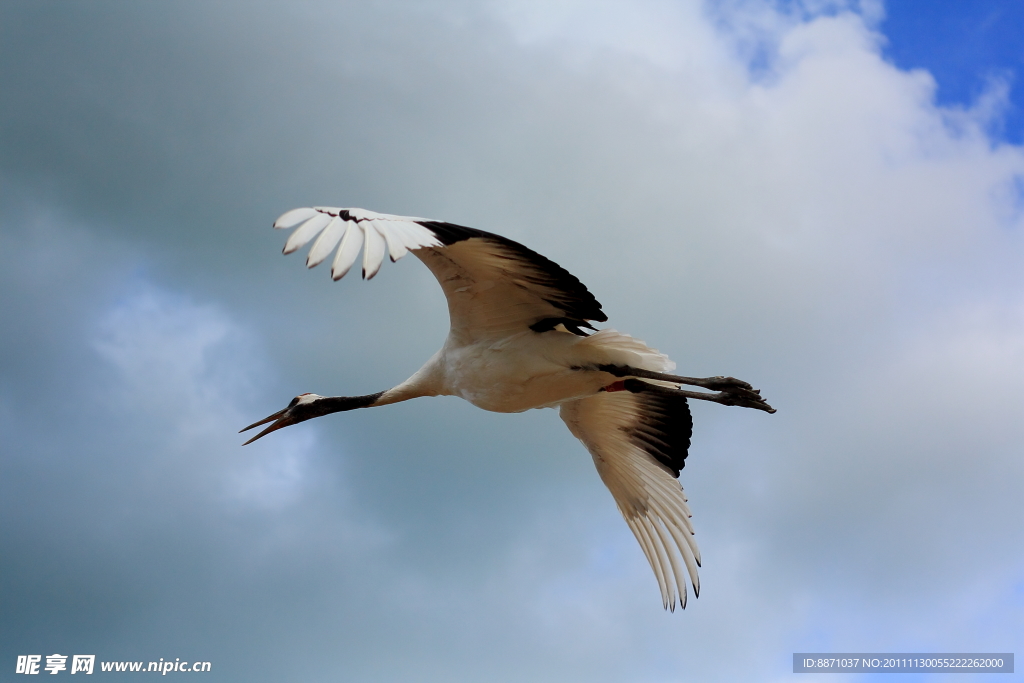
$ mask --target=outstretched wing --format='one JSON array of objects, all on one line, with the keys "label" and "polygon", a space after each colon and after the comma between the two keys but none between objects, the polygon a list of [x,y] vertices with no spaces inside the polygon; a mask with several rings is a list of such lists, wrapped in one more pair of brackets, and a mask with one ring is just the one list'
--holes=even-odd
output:
[{"label": "outstretched wing", "polygon": [[657,578],[665,607],[673,611],[677,601],[684,608],[687,600],[686,572],[697,596],[699,592],[698,567],[700,563],[699,550],[694,539],[687,499],[677,479],[689,447],[692,425],[686,398],[638,380],[626,380],[622,391],[605,392],[562,404],[559,413],[572,433],[583,442],[592,455],[600,477],[611,492],[622,515],[639,542]]},{"label": "outstretched wing", "polygon": [[410,251],[422,260],[437,278],[447,298],[453,334],[467,341],[501,337],[528,329],[541,333],[560,325],[578,334],[593,321],[602,322],[608,319],[597,300],[578,279],[553,262],[518,243],[490,233],[440,221],[375,213],[361,209],[319,207],[295,209],[282,215],[274,224],[275,228],[297,228],[286,242],[284,253],[291,253],[313,240],[307,260],[308,268],[320,264],[337,248],[332,264],[332,277],[339,280],[351,269],[362,250],[362,273],[365,280],[373,277],[381,266],[386,251],[394,262]]}]

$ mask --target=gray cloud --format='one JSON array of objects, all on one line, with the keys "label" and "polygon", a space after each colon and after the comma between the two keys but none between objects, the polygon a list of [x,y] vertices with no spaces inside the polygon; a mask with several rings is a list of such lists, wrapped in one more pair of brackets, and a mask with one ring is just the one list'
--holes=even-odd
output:
[{"label": "gray cloud", "polygon": [[[0,383],[3,654],[94,652],[102,659],[209,658],[219,680],[769,680],[788,676],[790,652],[805,650],[1020,651],[1022,585],[1022,445],[1021,149],[987,138],[986,107],[954,112],[935,107],[930,77],[897,70],[878,56],[878,38],[862,15],[784,16],[754,3],[737,3],[711,17],[697,4],[619,6],[278,4],[147,5],[11,2],[0,8],[2,344]],[[373,392],[404,379],[442,342],[445,301],[428,273],[411,259],[388,265],[372,283],[330,279],[278,254],[284,238],[268,226],[282,210],[312,202],[437,217],[507,234],[563,264],[595,291],[615,325],[671,355],[687,374],[731,374],[752,380],[781,411],[775,416],[695,405],[696,434],[684,476],[705,561],[702,596],[682,614],[662,615],[651,573],[581,447],[548,410],[513,416],[487,414],[454,399],[423,400],[288,429],[243,450],[236,430],[302,392]],[[746,68],[756,49],[767,50],[766,66]]]}]

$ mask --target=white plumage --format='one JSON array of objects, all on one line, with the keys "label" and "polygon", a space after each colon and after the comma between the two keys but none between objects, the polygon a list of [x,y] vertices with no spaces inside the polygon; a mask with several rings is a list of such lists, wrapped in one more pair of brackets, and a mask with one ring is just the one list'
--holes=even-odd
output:
[{"label": "white plumage", "polygon": [[[592,323],[607,320],[598,302],[580,281],[553,262],[515,242],[493,234],[440,221],[375,213],[367,210],[317,207],[291,210],[275,221],[274,228],[295,229],[283,247],[286,255],[312,242],[307,258],[309,268],[322,263],[334,252],[330,275],[337,281],[351,269],[362,253],[362,275],[367,280],[377,274],[387,253],[394,262],[411,251],[433,272],[447,297],[451,327],[444,345],[418,372],[397,387],[368,396],[328,397],[303,393],[284,409],[242,430],[272,422],[248,443],[285,426],[330,413],[389,404],[422,396],[453,395],[494,412],[518,412],[533,408],[556,407],[572,433],[589,449],[600,475],[654,570],[666,609],[686,604],[687,578],[698,594],[700,556],[694,537],[687,500],[677,479],[687,454],[692,426],[687,397],[775,412],[747,383],[727,377],[693,378],[665,374],[676,367],[666,356],[625,334],[609,329],[586,334]],[[683,390],[681,384],[711,389],[712,393]]]},{"label": "white plumage", "polygon": [[[307,258],[307,267],[319,265],[338,246],[338,250],[332,265],[332,277],[336,280],[341,279],[355,263],[360,251],[364,251],[362,267],[364,279],[370,279],[380,270],[386,250],[394,263],[410,250],[442,245],[436,237],[417,222],[425,219],[387,215],[359,209],[343,209],[328,207],[294,209],[284,214],[274,224],[275,228],[286,229],[301,225],[287,240],[283,253],[290,254],[316,238]],[[348,213],[346,219],[339,216],[344,211]]]}]

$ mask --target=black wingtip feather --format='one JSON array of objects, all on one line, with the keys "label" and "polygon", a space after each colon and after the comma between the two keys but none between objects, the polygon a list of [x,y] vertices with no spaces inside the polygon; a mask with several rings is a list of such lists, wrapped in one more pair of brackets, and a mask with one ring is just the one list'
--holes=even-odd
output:
[{"label": "black wingtip feather", "polygon": [[[565,312],[565,318],[558,320],[575,334],[586,336],[576,330],[582,327],[592,328],[587,321],[604,322],[608,319],[599,302],[580,280],[553,261],[519,243],[496,234],[441,221],[423,221],[419,224],[429,229],[446,246],[474,238],[490,240],[502,246],[509,254],[509,258],[529,262],[539,273],[530,279],[536,284],[556,290],[562,295],[548,302]],[[546,319],[534,324],[540,324],[552,319]]]},{"label": "black wingtip feather", "polygon": [[630,435],[636,444],[677,476],[684,467],[692,435],[692,419],[686,397],[665,392],[656,391],[653,385],[638,379],[626,379],[624,383],[624,388],[637,396],[643,406],[637,425],[630,429]]}]

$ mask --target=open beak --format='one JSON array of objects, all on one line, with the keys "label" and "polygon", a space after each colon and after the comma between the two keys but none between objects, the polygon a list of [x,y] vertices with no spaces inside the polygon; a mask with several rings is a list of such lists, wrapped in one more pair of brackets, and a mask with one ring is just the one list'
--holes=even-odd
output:
[{"label": "open beak", "polygon": [[290,407],[275,413],[242,429],[239,433],[247,431],[256,427],[273,421],[274,423],[269,426],[243,444],[247,445],[272,432],[297,422],[298,421],[288,415]]}]

